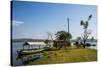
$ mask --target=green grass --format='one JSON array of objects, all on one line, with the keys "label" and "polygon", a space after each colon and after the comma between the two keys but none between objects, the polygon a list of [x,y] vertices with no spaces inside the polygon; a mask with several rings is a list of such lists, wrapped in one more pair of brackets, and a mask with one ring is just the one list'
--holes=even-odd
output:
[{"label": "green grass", "polygon": [[33,61],[28,62],[27,64],[33,65],[42,64],[51,64],[62,63],[66,63],[79,62],[84,62],[93,61],[97,61],[97,50],[93,49],[85,48],[81,48],[77,49],[73,48],[74,49],[67,49],[53,50],[53,49],[50,51],[44,51],[43,53],[43,57],[40,59]]}]

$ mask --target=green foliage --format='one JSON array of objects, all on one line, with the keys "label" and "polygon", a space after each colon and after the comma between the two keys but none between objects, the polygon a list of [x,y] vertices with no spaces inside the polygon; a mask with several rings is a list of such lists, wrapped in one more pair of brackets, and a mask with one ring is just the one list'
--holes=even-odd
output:
[{"label": "green foliage", "polygon": [[56,39],[59,40],[68,40],[72,38],[72,35],[70,33],[63,31],[59,31],[54,35],[56,35]]},{"label": "green foliage", "polygon": [[43,41],[47,44],[48,44],[49,40],[47,40]]},{"label": "green foliage", "polygon": [[50,51],[52,49],[49,47],[44,47],[44,49],[43,47],[44,51]]},{"label": "green foliage", "polygon": [[80,23],[80,25],[83,26],[84,32],[82,36],[83,41],[85,46],[86,43],[86,39],[87,40],[90,34],[90,32],[88,30],[89,22],[92,17],[91,13],[88,17],[89,18],[85,21],[81,20]]},{"label": "green foliage", "polygon": [[92,17],[92,14],[90,14],[88,18],[88,22]]},{"label": "green foliage", "polygon": [[91,39],[91,41],[95,40],[93,36]]},{"label": "green foliage", "polygon": [[81,37],[77,37],[77,40],[81,40]]}]

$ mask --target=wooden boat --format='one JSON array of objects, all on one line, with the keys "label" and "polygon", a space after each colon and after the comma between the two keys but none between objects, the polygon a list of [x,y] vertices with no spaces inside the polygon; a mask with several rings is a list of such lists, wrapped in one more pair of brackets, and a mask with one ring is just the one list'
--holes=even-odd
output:
[{"label": "wooden boat", "polygon": [[35,49],[27,50],[29,49],[25,50],[19,50],[17,51],[19,55],[25,55],[38,53],[42,52],[44,49],[40,49],[34,50]]}]

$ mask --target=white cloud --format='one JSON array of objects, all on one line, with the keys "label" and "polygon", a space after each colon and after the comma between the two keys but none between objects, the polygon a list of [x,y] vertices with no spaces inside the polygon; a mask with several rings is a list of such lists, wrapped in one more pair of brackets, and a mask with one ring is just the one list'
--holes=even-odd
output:
[{"label": "white cloud", "polygon": [[23,24],[25,22],[13,20],[12,23],[13,26],[19,26]]}]

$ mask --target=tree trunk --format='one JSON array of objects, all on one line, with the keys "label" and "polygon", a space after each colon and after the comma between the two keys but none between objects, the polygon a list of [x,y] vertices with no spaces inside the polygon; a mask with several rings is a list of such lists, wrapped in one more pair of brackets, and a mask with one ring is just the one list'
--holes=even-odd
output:
[{"label": "tree trunk", "polygon": [[86,44],[86,40],[84,39],[83,49],[84,47],[85,49]]}]

